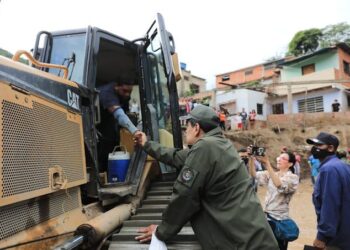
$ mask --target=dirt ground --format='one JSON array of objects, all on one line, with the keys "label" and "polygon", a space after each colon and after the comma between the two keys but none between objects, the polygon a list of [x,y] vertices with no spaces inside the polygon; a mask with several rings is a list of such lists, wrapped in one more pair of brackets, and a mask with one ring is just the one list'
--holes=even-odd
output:
[{"label": "dirt ground", "polygon": [[[288,248],[290,250],[299,250],[303,249],[305,244],[307,245],[311,245],[316,235],[316,217],[314,208],[312,202],[312,197],[313,187],[310,179],[303,179],[300,184],[290,203],[290,217],[295,220],[298,226],[300,231],[299,238],[295,241],[289,243]],[[258,188],[258,195],[263,205],[266,191],[266,187],[264,186]]]}]

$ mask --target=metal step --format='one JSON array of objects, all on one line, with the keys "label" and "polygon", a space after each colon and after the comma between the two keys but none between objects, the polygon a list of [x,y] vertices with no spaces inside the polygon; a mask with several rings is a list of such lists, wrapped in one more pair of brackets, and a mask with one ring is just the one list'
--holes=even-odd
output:
[{"label": "metal step", "polygon": [[152,190],[148,192],[147,193],[147,197],[154,196],[163,196],[163,195],[167,196],[171,196],[172,192],[172,190]]},{"label": "metal step", "polygon": [[[118,234],[113,234],[112,239],[114,241],[132,241],[136,239],[134,238],[138,236],[141,234],[136,231],[140,228],[136,227],[130,227],[122,229]],[[182,241],[195,241],[197,240],[191,227],[187,226],[188,227],[183,227],[181,231],[171,240],[175,242]]]},{"label": "metal step", "polygon": [[[152,224],[154,224],[159,225],[161,222],[161,220],[128,220],[124,222],[123,223],[123,228],[126,227],[146,227]],[[190,222],[189,222],[184,225],[186,226],[190,226]]]},{"label": "metal step", "polygon": [[158,213],[142,213],[131,216],[130,220],[161,220],[162,218],[162,213],[160,212]]},{"label": "metal step", "polygon": [[156,204],[161,205],[161,204],[165,205],[169,204],[170,200],[170,196],[169,199],[163,199],[149,198],[143,201],[142,202],[143,205],[154,205]]},{"label": "metal step", "polygon": [[[117,242],[113,241],[109,246],[109,250],[121,250],[119,249],[128,250],[148,250],[149,248],[149,244],[143,244],[132,241],[128,242],[128,241],[121,242]],[[198,242],[182,242],[180,243],[167,243],[167,249],[170,250],[200,250],[202,249]]]},{"label": "metal step", "polygon": [[136,214],[143,213],[156,213],[164,211],[167,206],[168,205],[162,204],[164,205],[159,205],[155,204],[157,205],[144,205],[141,207],[137,209]]},{"label": "metal step", "polygon": [[[135,237],[139,236],[138,229],[142,227],[146,227],[152,224],[158,225],[161,223],[162,213],[166,208],[168,203],[170,202],[173,186],[173,182],[152,182],[149,190],[146,195],[146,199],[141,202],[142,206],[136,210],[136,214],[134,215],[128,220],[123,223],[123,226],[118,233],[113,234],[110,239],[109,249],[114,250],[118,249],[133,250],[148,249],[150,244],[142,244],[136,241]],[[197,240],[190,223],[187,223],[176,236],[171,239],[166,245],[169,250],[198,250],[202,249]]]},{"label": "metal step", "polygon": [[150,191],[164,191],[168,190],[172,191],[173,187],[159,186],[155,186],[157,187],[150,187]]},{"label": "metal step", "polygon": [[[124,235],[129,233],[130,234],[134,234],[136,236],[140,235],[137,232],[139,228],[140,227],[124,227],[118,232],[120,233],[113,234],[112,239],[115,239],[113,238],[119,235],[117,234],[124,234]],[[184,226],[180,231],[179,234],[186,235],[194,234],[193,230],[191,226],[187,225],[188,226]]]},{"label": "metal step", "polygon": [[123,186],[118,186],[114,187],[114,186],[100,188],[99,192],[100,192],[101,195],[116,195],[120,197],[123,197],[132,193],[133,189],[132,185],[127,185]]},{"label": "metal step", "polygon": [[170,187],[168,186],[172,187],[174,184],[174,182],[172,181],[155,181],[157,182],[152,182],[152,187]]},{"label": "metal step", "polygon": [[161,222],[161,220],[152,220],[154,221],[146,220],[128,220],[123,223],[123,228],[126,227],[146,227],[150,225],[151,224],[155,224],[159,225]]}]

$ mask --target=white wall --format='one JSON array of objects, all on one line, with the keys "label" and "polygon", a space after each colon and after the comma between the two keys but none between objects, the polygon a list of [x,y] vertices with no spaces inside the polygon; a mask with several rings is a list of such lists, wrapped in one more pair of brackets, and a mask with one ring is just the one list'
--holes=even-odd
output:
[{"label": "white wall", "polygon": [[[313,91],[307,93],[307,98],[317,97],[319,96],[323,96],[324,112],[332,112],[332,106],[331,106],[335,99],[337,99],[340,104],[341,111],[346,111],[347,105],[346,98],[345,94],[341,90],[334,88],[333,89],[329,89]],[[268,114],[272,114],[272,105],[275,104],[279,103],[283,103],[284,110],[284,114],[289,114],[287,97],[285,95],[285,97],[274,99],[270,102]],[[303,93],[293,95],[293,100],[292,104],[293,108],[293,113],[298,113],[298,100],[304,99],[305,97],[305,92]]]},{"label": "white wall", "polygon": [[234,112],[238,113],[241,112],[242,108],[245,108],[245,110],[248,114],[254,108],[257,112],[257,104],[263,104],[263,114],[261,115],[257,115],[256,118],[258,120],[266,120],[267,110],[268,110],[267,106],[266,97],[267,96],[265,93],[246,89],[238,89],[236,90],[232,90],[226,93],[218,92],[216,96],[216,107],[219,107],[220,104],[222,104],[230,102],[236,102],[236,111]]}]

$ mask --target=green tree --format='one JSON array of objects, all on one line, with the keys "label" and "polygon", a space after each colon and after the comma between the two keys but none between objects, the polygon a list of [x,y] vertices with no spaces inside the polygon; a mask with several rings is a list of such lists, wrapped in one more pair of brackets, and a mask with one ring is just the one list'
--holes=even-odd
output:
[{"label": "green tree", "polygon": [[312,52],[316,50],[319,46],[319,41],[322,36],[322,32],[321,30],[316,28],[300,31],[295,34],[293,38],[290,42],[288,46],[288,53],[296,56],[310,52]]},{"label": "green tree", "polygon": [[13,55],[9,52],[8,51],[1,48],[0,49],[0,55],[8,58],[12,58]]},{"label": "green tree", "polygon": [[[1,47],[0,50],[0,55],[11,59],[13,56],[13,54],[12,54],[6,50],[2,49]],[[29,65],[29,61],[26,59],[22,58],[21,57],[19,61],[22,63]]]},{"label": "green tree", "polygon": [[344,22],[333,25],[329,25],[322,29],[323,34],[320,40],[320,46],[323,48],[331,46],[341,42],[344,42],[350,45],[350,25],[345,22]]}]

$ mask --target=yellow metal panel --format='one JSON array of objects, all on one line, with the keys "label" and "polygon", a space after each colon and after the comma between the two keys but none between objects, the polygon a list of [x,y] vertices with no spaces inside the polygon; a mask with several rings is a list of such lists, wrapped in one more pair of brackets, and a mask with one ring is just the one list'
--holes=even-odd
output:
[{"label": "yellow metal panel", "polygon": [[[7,85],[0,82],[0,207],[10,204],[39,196],[57,191],[53,186],[60,188],[68,188],[86,183],[86,169],[82,123],[82,118],[80,114],[74,113],[59,105],[47,101],[39,97],[23,93],[16,90]],[[55,173],[60,176],[50,176],[50,173]],[[61,184],[59,185],[53,185],[54,180]],[[61,170],[59,171],[52,171],[53,168]]]}]

